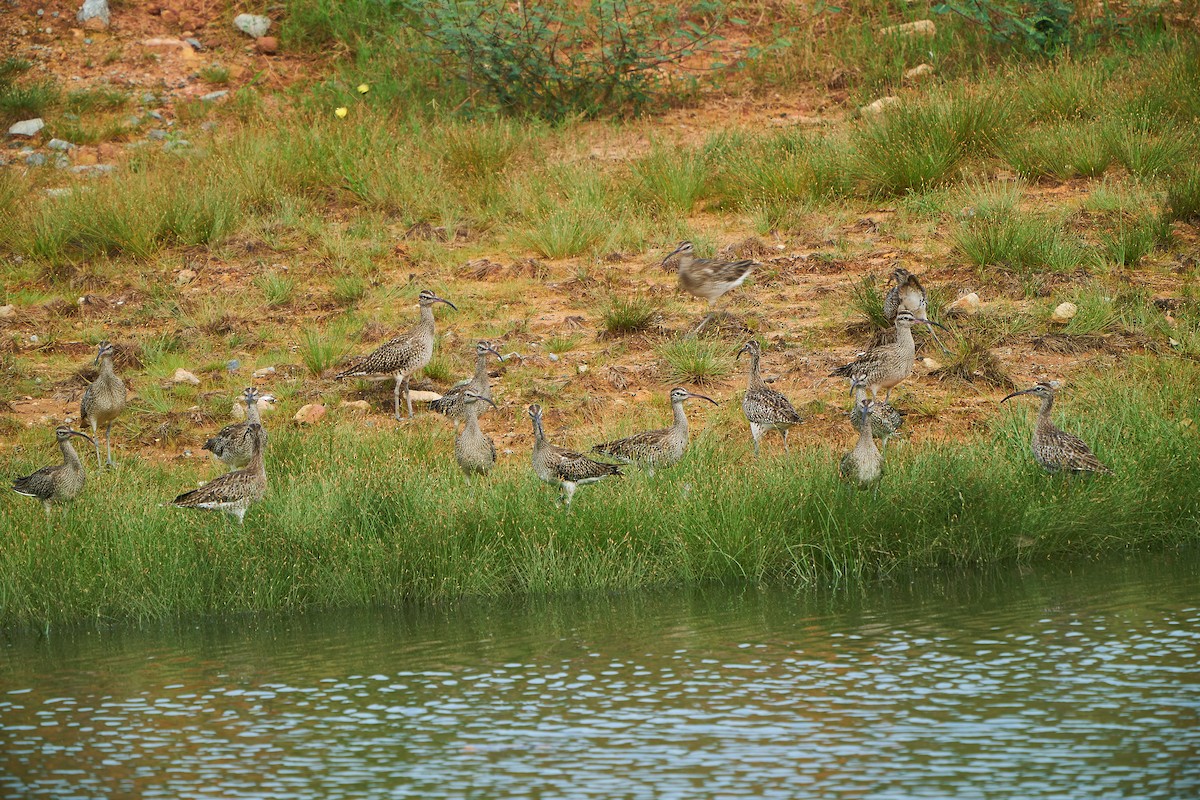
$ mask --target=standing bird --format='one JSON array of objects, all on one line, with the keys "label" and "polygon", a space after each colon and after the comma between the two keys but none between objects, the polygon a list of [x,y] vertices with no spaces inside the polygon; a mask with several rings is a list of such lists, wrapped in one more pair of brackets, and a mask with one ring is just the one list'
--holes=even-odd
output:
[{"label": "standing bird", "polygon": [[693,242],[685,241],[663,259],[662,266],[668,267],[670,260],[677,258],[677,269],[680,287],[691,295],[706,299],[708,304],[708,313],[690,335],[697,335],[714,316],[714,305],[720,297],[743,283],[750,274],[756,262],[750,260],[725,261],[705,258],[695,258]]},{"label": "standing bird", "polygon": [[[883,313],[886,319],[894,322],[899,310],[908,310],[919,319],[928,317],[928,295],[916,275],[903,268],[897,268],[890,277],[894,283],[885,296],[883,302]],[[942,350],[947,350],[931,327],[930,331],[934,340]]]},{"label": "standing bird", "polygon": [[689,442],[689,430],[687,417],[684,408],[684,402],[690,398],[702,399],[717,405],[716,401],[706,396],[693,393],[681,387],[671,389],[669,395],[673,412],[673,422],[672,427],[641,432],[628,437],[594,446],[591,452],[613,458],[622,462],[642,465],[652,477],[656,468],[672,466],[681,460]]},{"label": "standing bird", "polygon": [[59,426],[54,433],[63,457],[63,463],[45,467],[27,476],[14,479],[11,487],[17,494],[38,499],[42,502],[46,515],[50,516],[52,504],[70,502],[79,494],[85,484],[86,474],[81,460],[69,441],[72,436],[77,436],[94,443],[92,439],[82,432],[75,431],[66,426]]},{"label": "standing bird", "polygon": [[468,391],[474,392],[482,399],[489,401],[492,399],[488,371],[488,354],[494,355],[503,363],[503,356],[488,341],[479,341],[475,346],[476,358],[475,372],[470,379],[459,382],[452,387],[440,398],[429,403],[431,410],[449,417],[456,423],[465,420],[464,394]]},{"label": "standing bird", "polygon": [[[871,426],[872,436],[882,441],[881,458],[886,456],[887,443],[892,436],[896,434],[903,423],[903,415],[893,406],[889,403],[876,401],[872,404],[871,417]],[[855,430],[859,430],[862,422],[863,408],[861,404],[866,395],[866,385],[863,375],[853,377],[851,388],[855,398],[855,402],[850,414],[850,421]]]},{"label": "standing bird", "polygon": [[1053,424],[1050,415],[1056,391],[1062,385],[1055,381],[1037,383],[1034,387],[1013,393],[1003,398],[1002,403],[1016,396],[1030,394],[1042,399],[1033,433],[1031,447],[1034,460],[1045,470],[1052,473],[1060,472],[1112,474],[1112,470],[1099,461],[1087,444],[1078,437],[1063,431]]},{"label": "standing bird", "polygon": [[246,467],[223,474],[197,489],[178,495],[170,504],[177,507],[221,511],[237,519],[239,524],[244,524],[244,517],[250,505],[264,498],[267,487],[267,479],[264,460],[264,451],[266,440],[265,432],[260,424],[251,424],[248,428],[248,434],[253,444],[252,456]]},{"label": "standing bird", "polygon": [[464,423],[462,429],[456,434],[454,448],[455,458],[469,480],[472,474],[486,475],[490,472],[496,462],[496,452],[494,444],[490,438],[481,431],[478,422],[478,409],[481,402],[496,407],[491,400],[472,390],[468,389],[461,393],[460,399]]},{"label": "standing bird", "polygon": [[532,420],[535,438],[532,455],[533,469],[538,478],[547,483],[559,487],[568,510],[577,487],[597,482],[610,476],[623,474],[618,466],[595,461],[579,453],[553,445],[546,440],[543,427],[543,410],[538,404],[529,406],[528,412]]},{"label": "standing bird", "polygon": [[113,463],[111,452],[111,431],[112,425],[125,407],[127,396],[127,391],[124,381],[114,372],[113,363],[114,347],[107,341],[102,341],[99,345],[96,361],[100,368],[98,376],[86,389],[81,401],[81,419],[89,423],[92,430],[92,440],[95,447],[98,466],[101,465],[98,437],[98,427],[104,425],[107,453],[107,464],[112,467]]},{"label": "standing bird", "polygon": [[[215,457],[226,464],[232,469],[240,469],[248,464],[253,454],[254,444],[250,429],[252,425],[261,425],[261,417],[258,405],[259,400],[272,403],[276,400],[272,395],[262,395],[253,387],[246,387],[243,396],[247,406],[246,421],[229,424],[204,443],[202,449],[212,452]],[[262,431],[263,446],[267,446],[268,438],[264,427]]]},{"label": "standing bird", "polygon": [[865,489],[874,485],[876,494],[881,479],[883,458],[873,439],[871,420],[873,412],[874,401],[864,398],[855,404],[859,407],[859,437],[853,450],[843,455],[840,463],[839,474],[844,481],[855,483],[858,488]]},{"label": "standing bird", "polygon": [[945,328],[938,323],[915,317],[912,312],[902,310],[897,313],[895,321],[896,342],[877,346],[861,354],[853,361],[832,371],[829,376],[853,378],[859,375],[874,400],[881,389],[885,390],[885,403],[890,397],[890,390],[911,375],[915,361],[915,345],[911,329],[916,323]]},{"label": "standing bird", "polygon": [[409,393],[409,378],[428,364],[432,356],[434,343],[435,323],[432,307],[435,303],[444,303],[457,310],[456,306],[449,301],[438,297],[428,290],[422,290],[419,295],[420,320],[417,326],[385,343],[369,354],[355,361],[350,367],[335,375],[335,379],[360,378],[376,381],[394,378],[394,418],[400,420],[400,392],[403,384],[409,419],[413,416],[412,402]]},{"label": "standing bird", "polygon": [[791,427],[801,423],[802,419],[789,400],[781,393],[766,386],[760,375],[761,347],[757,340],[751,339],[736,353],[739,360],[743,353],[749,354],[750,360],[748,387],[742,403],[743,412],[749,423],[756,456],[759,454],[759,440],[766,433],[772,430],[780,430],[786,451],[788,433]]}]

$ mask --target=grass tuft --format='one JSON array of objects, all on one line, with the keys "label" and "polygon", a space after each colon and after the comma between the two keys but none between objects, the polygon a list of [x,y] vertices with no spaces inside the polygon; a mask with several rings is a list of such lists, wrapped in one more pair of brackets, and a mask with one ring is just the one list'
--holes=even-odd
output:
[{"label": "grass tuft", "polygon": [[733,371],[733,356],[728,345],[718,340],[691,338],[675,340],[660,346],[657,351],[659,357],[664,363],[663,374],[667,381],[674,383],[708,385],[718,382]]},{"label": "grass tuft", "polygon": [[638,296],[624,297],[616,296],[602,312],[603,334],[610,337],[624,336],[648,331],[657,323],[661,316],[661,311],[658,305],[646,298]]},{"label": "grass tuft", "polygon": [[292,302],[296,289],[296,281],[288,275],[275,272],[270,272],[255,278],[255,283],[263,293],[266,302],[272,309],[286,306]]}]

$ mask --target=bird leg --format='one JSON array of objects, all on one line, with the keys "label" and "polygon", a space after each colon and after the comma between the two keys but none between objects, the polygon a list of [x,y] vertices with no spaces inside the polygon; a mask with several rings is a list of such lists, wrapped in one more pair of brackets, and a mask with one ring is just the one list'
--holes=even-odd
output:
[{"label": "bird leg", "polygon": [[400,391],[403,378],[401,372],[394,375],[395,382],[394,389],[394,418],[399,421],[401,419],[400,414]]},{"label": "bird leg", "polygon": [[562,485],[563,488],[566,510],[569,511],[571,507],[571,503],[576,489],[576,484],[569,482],[567,482]]},{"label": "bird leg", "polygon": [[413,409],[410,392],[410,380],[406,375],[404,382],[404,391],[407,407],[408,417],[410,420],[413,416]]},{"label": "bird leg", "polygon": [[788,445],[788,429],[784,428],[781,430],[785,452],[786,454],[789,450]]},{"label": "bird leg", "polygon": [[47,519],[48,521],[51,517],[52,512],[51,509],[51,504],[49,500],[43,500],[42,502]]},{"label": "bird leg", "polygon": [[111,455],[111,429],[114,422],[109,422],[106,428],[106,434],[107,466],[112,467],[114,464]]},{"label": "bird leg", "polygon": [[756,457],[760,456],[760,451],[759,440],[761,433],[757,425],[752,422],[750,428],[751,428],[752,440]]}]

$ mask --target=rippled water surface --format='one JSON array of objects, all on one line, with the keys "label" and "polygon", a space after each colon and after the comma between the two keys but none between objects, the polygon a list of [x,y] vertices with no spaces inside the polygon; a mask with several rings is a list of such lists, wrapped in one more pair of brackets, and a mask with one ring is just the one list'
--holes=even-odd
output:
[{"label": "rippled water surface", "polygon": [[250,619],[180,628],[57,631],[44,638],[14,634],[0,644],[0,797],[325,798],[693,798],[697,797],[996,798],[1197,798],[1200,794],[1200,560],[1193,554],[979,575],[942,575],[897,585],[821,593],[713,590],[365,614],[329,614],[285,621]]}]

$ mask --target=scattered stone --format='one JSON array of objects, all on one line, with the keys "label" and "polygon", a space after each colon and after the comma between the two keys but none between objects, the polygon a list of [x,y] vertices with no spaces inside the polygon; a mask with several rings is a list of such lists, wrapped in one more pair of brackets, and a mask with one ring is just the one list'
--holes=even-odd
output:
[{"label": "scattered stone", "polygon": [[558,355],[554,353],[549,353],[548,357],[551,362],[557,362],[560,360]]},{"label": "scattered stone", "polygon": [[240,367],[240,361],[237,359],[230,359],[226,365],[226,369],[230,372],[236,372]]},{"label": "scattered stone", "polygon": [[55,138],[53,138],[47,143],[47,147],[53,150],[65,152],[75,148],[77,146],[67,141]]},{"label": "scattered stone", "polygon": [[196,51],[204,51],[205,49],[204,45],[198,40],[190,37],[183,40]]},{"label": "scattered stone", "polygon": [[219,126],[218,122],[214,120],[207,120],[200,125],[201,129],[206,132],[211,132],[217,129]]},{"label": "scattered stone", "polygon": [[41,131],[45,123],[41,118],[34,118],[17,122],[9,127],[8,132],[10,136],[16,136],[33,137]]},{"label": "scattered stone", "polygon": [[930,371],[935,371],[942,368],[942,364],[940,362],[928,357],[922,358],[922,363],[925,368]]},{"label": "scattered stone", "polygon": [[94,177],[111,174],[114,170],[115,166],[111,164],[90,164],[86,165],[80,165],[70,168],[74,174],[86,175]]},{"label": "scattered stone", "polygon": [[90,30],[102,30],[108,27],[110,23],[110,13],[107,0],[85,0],[76,16],[77,20],[82,23],[84,28]]},{"label": "scattered stone", "polygon": [[65,169],[71,166],[70,160],[66,155],[60,154],[55,157],[54,166],[58,169]]},{"label": "scattered stone", "polygon": [[586,374],[589,368],[587,364],[579,364],[577,367],[577,373],[581,375]]},{"label": "scattered stone", "polygon": [[43,191],[47,197],[55,198],[59,198],[68,196],[72,194],[73,189],[69,188],[50,188]]},{"label": "scattered stone", "polygon": [[935,72],[935,68],[931,65],[927,63],[922,63],[904,72],[904,79],[910,81],[919,81],[932,76]]},{"label": "scattered stone", "polygon": [[260,379],[276,374],[276,368],[273,366],[269,366],[255,370],[252,374],[253,379]]},{"label": "scattered stone", "polygon": [[44,166],[47,162],[47,158],[45,154],[35,152],[30,154],[25,157],[25,163],[29,166],[37,167]]},{"label": "scattered stone", "polygon": [[271,25],[271,19],[265,16],[246,14],[240,14],[235,17],[232,24],[239,30],[249,36],[256,39],[260,38],[266,35]]},{"label": "scattered stone", "polygon": [[951,314],[972,315],[979,313],[983,306],[977,293],[972,292],[957,299],[946,307],[946,312]]},{"label": "scattered stone", "polygon": [[321,404],[306,404],[300,408],[294,417],[294,421],[299,424],[306,425],[314,424],[326,415],[326,407]]},{"label": "scattered stone", "polygon": [[935,24],[932,20],[924,19],[887,27],[880,29],[879,33],[883,35],[918,36],[924,36],[931,37],[936,35],[937,29]]},{"label": "scattered stone", "polygon": [[163,144],[163,152],[170,152],[189,149],[191,146],[190,141],[181,138],[180,140],[168,141]]},{"label": "scattered stone", "polygon": [[173,375],[172,381],[177,384],[189,384],[195,386],[200,385],[200,379],[194,374],[182,368],[178,368]]},{"label": "scattered stone", "polygon": [[165,119],[162,113],[156,110],[152,110],[148,112],[148,116],[158,121],[164,121]]},{"label": "scattered stone", "polygon": [[342,401],[338,407],[352,413],[369,413],[371,407],[369,402],[364,400],[355,400],[351,401]]},{"label": "scattered stone", "polygon": [[865,106],[861,107],[860,112],[865,115],[868,114],[878,114],[883,112],[889,107],[897,104],[901,102],[900,98],[895,96],[885,96]]},{"label": "scattered stone", "polygon": [[1063,302],[1056,307],[1050,319],[1054,324],[1065,324],[1075,317],[1078,311],[1077,307],[1074,303],[1068,302]]},{"label": "scattered stone", "polygon": [[411,400],[415,403],[422,402],[430,402],[441,398],[443,396],[435,392],[429,391],[414,390],[409,392]]},{"label": "scattered stone", "polygon": [[147,134],[147,139],[158,141],[165,140],[168,135],[168,131],[161,129],[151,129]]},{"label": "scattered stone", "polygon": [[182,269],[176,276],[174,280],[174,285],[178,287],[184,286],[192,282],[197,277],[197,273],[193,270],[189,269]]},{"label": "scattered stone", "polygon": [[222,98],[223,98],[229,94],[229,90],[218,90],[204,95],[199,98],[202,102],[213,102]]},{"label": "scattered stone", "polygon": [[256,39],[255,48],[260,54],[273,55],[277,53],[278,49],[278,41],[276,37],[270,36],[264,36]]},{"label": "scattered stone", "polygon": [[14,305],[10,304],[0,306],[0,318],[10,318],[15,316],[16,310]]}]

